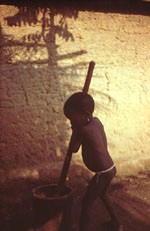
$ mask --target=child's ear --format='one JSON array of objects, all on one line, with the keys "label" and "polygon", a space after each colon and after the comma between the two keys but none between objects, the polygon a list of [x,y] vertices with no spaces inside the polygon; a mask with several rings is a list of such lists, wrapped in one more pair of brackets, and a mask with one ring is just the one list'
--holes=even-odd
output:
[{"label": "child's ear", "polygon": [[88,117],[90,120],[92,116],[90,112],[89,111],[85,111],[85,115],[87,119]]}]

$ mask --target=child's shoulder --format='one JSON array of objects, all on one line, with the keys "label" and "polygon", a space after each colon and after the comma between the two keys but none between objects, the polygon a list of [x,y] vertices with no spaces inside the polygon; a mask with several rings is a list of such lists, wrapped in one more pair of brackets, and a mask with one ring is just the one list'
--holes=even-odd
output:
[{"label": "child's shoulder", "polygon": [[82,132],[84,133],[85,132],[89,132],[87,133],[92,132],[96,129],[97,130],[96,128],[102,127],[103,126],[100,120],[98,120],[100,119],[96,117],[92,117],[90,121],[83,127],[82,128]]},{"label": "child's shoulder", "polygon": [[93,117],[92,120],[95,121],[100,122],[100,119],[97,117]]},{"label": "child's shoulder", "polygon": [[98,117],[94,117],[92,118],[93,124],[97,124],[102,125],[102,123]]}]

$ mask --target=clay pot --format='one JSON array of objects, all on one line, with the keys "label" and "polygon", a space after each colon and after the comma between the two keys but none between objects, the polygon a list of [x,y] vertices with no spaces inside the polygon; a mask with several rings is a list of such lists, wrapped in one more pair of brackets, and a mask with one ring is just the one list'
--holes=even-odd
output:
[{"label": "clay pot", "polygon": [[64,187],[64,191],[60,194],[57,193],[58,188],[56,184],[48,184],[50,185],[46,185],[35,187],[33,190],[33,207],[35,216],[35,220],[34,224],[35,228],[36,231],[70,231],[71,229],[71,215],[73,199],[72,189],[68,187]]}]

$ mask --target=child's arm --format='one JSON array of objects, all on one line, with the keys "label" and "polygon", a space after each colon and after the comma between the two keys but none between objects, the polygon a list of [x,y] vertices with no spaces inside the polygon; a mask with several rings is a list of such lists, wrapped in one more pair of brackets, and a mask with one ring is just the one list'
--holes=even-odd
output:
[{"label": "child's arm", "polygon": [[72,131],[72,135],[69,147],[70,150],[74,153],[78,152],[79,149],[82,142],[81,137],[81,136],[78,130],[73,128]]},{"label": "child's arm", "polygon": [[74,130],[73,130],[69,145],[69,146],[65,159],[61,173],[58,184],[58,192],[61,193],[63,191],[66,178],[70,164],[71,158],[72,158],[72,154],[73,152],[77,152],[81,144],[81,141],[80,143],[79,138],[77,134],[78,132]]}]

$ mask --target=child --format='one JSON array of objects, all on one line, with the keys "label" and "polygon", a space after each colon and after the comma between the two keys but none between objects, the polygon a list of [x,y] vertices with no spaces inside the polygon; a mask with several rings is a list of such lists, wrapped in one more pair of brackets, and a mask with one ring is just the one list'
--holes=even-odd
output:
[{"label": "child", "polygon": [[88,210],[89,208],[97,197],[100,196],[106,207],[111,217],[113,226],[115,231],[123,231],[123,226],[119,224],[118,220],[113,210],[110,199],[108,198],[107,193],[109,187],[112,180],[116,173],[116,168],[110,155],[107,148],[107,141],[105,133],[104,128],[100,120],[92,115],[94,111],[94,101],[92,97],[88,94],[81,92],[77,92],[72,95],[65,103],[64,108],[64,113],[66,117],[70,120],[73,132],[70,146],[71,150],[75,153],[79,150],[80,145],[82,145],[82,154],[83,160],[88,169],[95,173],[88,186],[82,203],[82,208],[80,220],[80,231],[86,231],[86,227],[88,219]]}]

